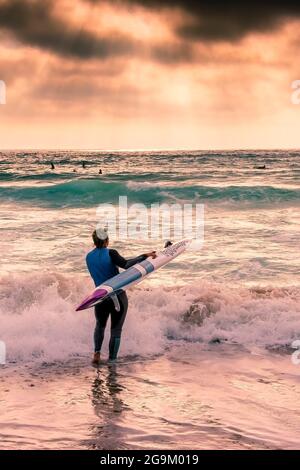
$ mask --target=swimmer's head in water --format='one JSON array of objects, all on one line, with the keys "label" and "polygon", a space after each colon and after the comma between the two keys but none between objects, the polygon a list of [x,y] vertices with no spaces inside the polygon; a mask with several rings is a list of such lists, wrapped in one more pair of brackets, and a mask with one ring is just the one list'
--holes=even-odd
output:
[{"label": "swimmer's head in water", "polygon": [[92,235],[93,241],[96,247],[99,248],[105,247],[108,245],[109,241],[108,233],[106,228],[98,228],[98,229],[94,231]]}]

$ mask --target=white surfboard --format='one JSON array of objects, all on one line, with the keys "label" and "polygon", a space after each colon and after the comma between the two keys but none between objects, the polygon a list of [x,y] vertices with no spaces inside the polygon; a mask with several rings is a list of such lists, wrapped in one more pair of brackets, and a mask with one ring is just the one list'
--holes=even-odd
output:
[{"label": "white surfboard", "polygon": [[119,274],[111,278],[104,283],[94,289],[94,290],[87,298],[86,297],[76,309],[76,311],[83,310],[94,306],[107,298],[115,295],[142,281],[147,276],[159,268],[167,264],[187,249],[192,240],[190,239],[184,239],[165,248],[160,252],[157,253],[157,257],[153,259],[150,257],[140,263],[138,263]]}]

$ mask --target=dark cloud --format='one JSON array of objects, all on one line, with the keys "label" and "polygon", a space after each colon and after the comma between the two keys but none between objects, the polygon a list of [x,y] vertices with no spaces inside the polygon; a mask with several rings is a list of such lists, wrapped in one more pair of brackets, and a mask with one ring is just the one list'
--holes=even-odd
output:
[{"label": "dark cloud", "polygon": [[[175,28],[177,38],[172,42],[160,44],[153,42],[148,44],[144,44],[118,32],[111,33],[102,36],[89,31],[85,25],[76,27],[67,20],[62,18],[54,7],[59,5],[59,0],[0,0],[0,30],[10,33],[22,43],[50,51],[63,57],[71,57],[80,59],[126,57],[132,54],[168,65],[177,63],[190,62],[201,59],[195,52],[192,42],[200,41],[207,44],[219,41],[228,41],[235,42],[252,32],[269,31],[277,27],[287,18],[300,18],[300,2],[296,3],[291,1],[266,3],[256,0],[245,3],[234,0],[223,1],[207,0],[106,0],[117,8],[121,6],[127,8],[137,6],[147,8],[159,13],[164,10],[162,18],[167,20],[169,15],[171,27]],[[82,0],[92,5],[100,5],[104,0]],[[181,15],[172,15],[173,10],[180,11]]]},{"label": "dark cloud", "polygon": [[[218,41],[222,40],[235,41],[240,39],[251,32],[262,32],[271,30],[277,27],[286,19],[291,17],[300,18],[300,2],[290,1],[291,0],[280,1],[264,2],[261,0],[254,0],[247,2],[243,2],[239,0],[224,0],[222,1],[210,0],[125,0],[129,4],[134,4],[157,10],[179,8],[190,16],[183,19],[183,25],[177,28],[177,32],[180,37],[188,39],[208,41]],[[86,0],[92,3],[99,3],[99,0]],[[115,3],[120,3],[115,0],[111,0]]]},{"label": "dark cloud", "polygon": [[77,29],[59,18],[53,14],[53,2],[50,0],[35,1],[31,0],[0,0],[0,27],[11,32],[23,43],[43,48],[62,55],[77,57],[82,59],[89,58],[105,58],[115,55],[123,55],[134,51],[135,47],[133,42],[126,37],[116,34],[112,37],[99,37],[83,29]]},{"label": "dark cloud", "polygon": [[81,28],[76,29],[53,13],[54,0],[0,0],[0,28],[10,32],[22,43],[27,44],[51,51],[62,56],[68,56],[82,59],[99,58],[103,59],[124,56],[135,53],[155,61],[168,64],[187,61],[191,61],[193,56],[191,47],[180,44],[159,44],[144,48],[141,44],[132,40],[128,37],[117,33],[110,34],[110,36],[101,38],[96,35]]},{"label": "dark cloud", "polygon": [[152,47],[150,53],[150,58],[162,64],[171,65],[173,64],[190,63],[196,60],[196,56],[191,46],[185,43],[181,44],[176,44],[167,43],[158,45]]}]

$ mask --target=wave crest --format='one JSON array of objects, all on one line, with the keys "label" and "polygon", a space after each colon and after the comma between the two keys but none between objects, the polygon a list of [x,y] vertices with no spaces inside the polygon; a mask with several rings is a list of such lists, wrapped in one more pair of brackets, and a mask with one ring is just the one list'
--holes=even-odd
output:
[{"label": "wave crest", "polygon": [[252,204],[300,202],[300,189],[292,189],[280,188],[269,186],[233,186],[221,187],[194,185],[190,186],[179,185],[139,182],[130,182],[126,184],[120,181],[104,179],[96,179],[80,179],[44,186],[36,186],[24,187],[20,186],[0,187],[0,199],[4,200],[25,201],[33,203],[37,205],[49,207],[90,207],[102,203],[117,203],[119,196],[127,196],[130,202],[137,202],[149,205],[154,202],[162,202],[187,201],[202,202],[207,201],[215,203],[220,202],[238,203],[242,202]]},{"label": "wave crest", "polygon": [[[167,288],[148,288],[145,283],[129,292],[130,306],[125,326],[121,352],[122,356],[134,354],[143,356],[161,353],[168,347],[177,342],[192,341],[204,345],[211,342],[224,340],[251,348],[253,345],[268,348],[276,346],[289,346],[295,340],[300,338],[300,318],[299,313],[300,287],[258,289],[249,289],[218,284],[202,280],[188,286]],[[89,354],[92,350],[92,336],[94,325],[93,311],[75,312],[75,307],[92,287],[88,279],[78,275],[71,279],[61,274],[47,274],[16,275],[3,278],[0,287],[0,339],[6,342],[9,361],[17,360],[30,361],[35,359],[50,360],[64,360],[72,356]]]}]

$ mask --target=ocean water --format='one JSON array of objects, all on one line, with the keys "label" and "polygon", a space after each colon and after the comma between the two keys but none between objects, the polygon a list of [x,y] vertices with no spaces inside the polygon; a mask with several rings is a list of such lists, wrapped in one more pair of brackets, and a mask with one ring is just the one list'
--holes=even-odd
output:
[{"label": "ocean water", "polygon": [[[0,153],[0,233],[1,267],[0,298],[0,340],[5,341],[7,350],[7,364],[1,368],[1,448],[158,448],[162,441],[166,448],[296,448],[300,435],[296,422],[299,417],[299,367],[291,362],[292,343],[300,338],[300,249],[300,151],[176,152],[48,152],[29,152],[13,151]],[[204,242],[201,249],[185,253],[129,292],[130,307],[125,326],[120,354],[120,365],[112,371],[104,365],[98,374],[89,367],[94,321],[92,310],[75,313],[74,308],[93,287],[85,268],[85,255],[92,246],[91,233],[98,221],[97,206],[103,203],[117,204],[119,196],[127,196],[129,204],[142,203],[148,207],[154,203],[204,203]],[[128,257],[163,246],[163,238],[147,239],[142,236],[136,240],[111,239],[111,245]],[[28,403],[21,400],[25,389],[28,394]],[[120,416],[117,423],[115,418],[116,406]],[[86,412],[90,423],[88,427],[84,418]],[[54,424],[49,426],[49,412]],[[52,403],[53,410],[44,411]],[[52,161],[56,169],[49,169]]]}]

